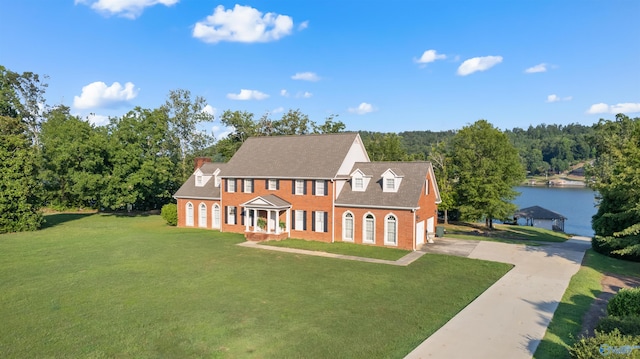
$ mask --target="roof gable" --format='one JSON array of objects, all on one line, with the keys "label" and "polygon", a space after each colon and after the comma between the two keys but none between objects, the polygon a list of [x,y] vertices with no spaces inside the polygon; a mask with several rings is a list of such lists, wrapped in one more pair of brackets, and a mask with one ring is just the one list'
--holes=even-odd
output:
[{"label": "roof gable", "polygon": [[[374,162],[364,163],[360,162],[355,164],[352,173],[360,170],[366,173],[372,173],[373,176],[369,184],[364,191],[354,191],[352,187],[353,183],[348,181],[336,200],[336,205],[345,205],[380,207],[413,208],[419,207],[418,201],[424,190],[425,179],[431,168],[431,162],[417,161],[415,162]],[[383,190],[384,182],[383,174],[391,175],[391,168],[402,174],[402,181],[395,192],[387,192]]]},{"label": "roof gable", "polygon": [[[288,178],[331,179],[337,176],[346,159],[353,150],[355,141],[361,142],[357,133],[341,133],[339,134],[307,135],[297,136],[276,136],[254,137],[248,138],[228,163],[221,175],[227,178]],[[358,159],[368,159],[365,150],[364,155],[353,156]],[[349,168],[353,167],[351,162]]]}]

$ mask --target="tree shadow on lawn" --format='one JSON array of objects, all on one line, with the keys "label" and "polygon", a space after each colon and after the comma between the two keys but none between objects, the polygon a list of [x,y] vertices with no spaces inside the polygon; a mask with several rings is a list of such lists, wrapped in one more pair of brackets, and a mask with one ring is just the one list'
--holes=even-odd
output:
[{"label": "tree shadow on lawn", "polygon": [[[537,352],[536,359],[551,358],[569,358],[568,348],[585,333],[580,333],[583,318],[591,304],[600,295],[601,291],[591,290],[593,297],[582,294],[573,295],[570,299],[569,303],[558,302],[556,307],[556,302],[533,302],[524,300],[537,308],[540,317],[539,324],[544,325],[548,325],[543,339],[527,337],[524,338],[526,342],[525,346],[531,357]],[[550,325],[555,313],[561,313],[563,318],[555,318],[553,325]],[[550,340],[546,334],[550,334],[557,337],[557,341]]]},{"label": "tree shadow on lawn", "polygon": [[72,221],[81,219],[96,214],[94,213],[58,213],[54,214],[48,214],[44,216],[45,221],[40,229],[45,229],[54,227],[61,224]]}]

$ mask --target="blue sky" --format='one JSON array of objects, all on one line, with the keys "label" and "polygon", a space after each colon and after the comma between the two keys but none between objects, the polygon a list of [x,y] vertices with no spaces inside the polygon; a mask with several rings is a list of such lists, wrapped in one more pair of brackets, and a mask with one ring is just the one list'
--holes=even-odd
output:
[{"label": "blue sky", "polygon": [[[508,1],[255,1],[239,3],[198,0],[0,0],[0,64],[15,72],[29,71],[48,76],[47,104],[65,104],[76,114],[100,125],[107,116],[119,116],[136,106],[154,108],[162,104],[170,90],[182,88],[204,97],[217,116],[227,109],[254,112],[256,119],[268,112],[276,120],[288,109],[299,109],[317,123],[334,113],[349,129],[389,132],[457,129],[483,118],[502,129],[541,124],[592,124],[621,112],[633,117],[640,116],[640,29],[637,25],[640,0]],[[220,135],[225,132],[218,121],[206,126]]]}]

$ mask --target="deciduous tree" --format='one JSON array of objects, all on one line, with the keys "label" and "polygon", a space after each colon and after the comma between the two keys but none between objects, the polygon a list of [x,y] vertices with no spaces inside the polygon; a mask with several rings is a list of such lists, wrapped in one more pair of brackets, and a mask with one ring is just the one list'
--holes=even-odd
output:
[{"label": "deciduous tree", "polygon": [[593,241],[594,248],[603,253],[640,261],[640,118],[630,118],[623,114],[617,114],[615,121],[605,120],[600,120],[596,127],[596,133],[593,139],[596,150],[596,159],[593,164],[587,168],[587,173],[591,187],[599,193],[598,211],[593,217],[592,225],[596,235]]},{"label": "deciduous tree", "polygon": [[484,217],[488,227],[493,228],[493,219],[506,219],[514,213],[516,208],[511,202],[518,194],[513,188],[524,179],[525,173],[517,150],[511,143],[506,135],[485,120],[479,120],[473,124],[465,127],[454,136],[452,144],[452,160],[454,175],[456,179],[455,190],[458,207],[463,217],[468,220],[478,220]]}]

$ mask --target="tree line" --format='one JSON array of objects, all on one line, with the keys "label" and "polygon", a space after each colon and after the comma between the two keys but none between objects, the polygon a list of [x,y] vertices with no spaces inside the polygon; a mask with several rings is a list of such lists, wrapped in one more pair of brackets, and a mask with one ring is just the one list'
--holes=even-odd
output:
[{"label": "tree line", "polygon": [[[105,210],[133,209],[138,210],[157,209],[172,201],[172,196],[193,171],[193,158],[206,155],[217,161],[228,161],[247,138],[256,136],[297,135],[343,132],[346,126],[332,115],[319,124],[298,110],[290,110],[274,120],[268,112],[256,120],[253,113],[227,110],[218,119],[233,132],[218,141],[197,126],[214,118],[204,110],[206,100],[185,90],[171,90],[164,104],[154,109],[136,107],[120,117],[111,117],[107,126],[96,126],[70,113],[70,108],[63,106],[47,107],[45,99],[46,79],[29,72],[18,74],[0,66],[0,233],[38,229],[42,223],[41,207],[47,206],[55,209],[90,208]],[[414,131],[397,133],[359,132],[372,161],[404,161],[427,160],[433,163],[442,199],[439,208],[445,212],[456,209],[463,220],[477,221],[483,218],[491,228],[493,219],[508,219],[516,209],[511,202],[518,194],[513,188],[524,180],[525,174],[563,170],[576,161],[595,160],[587,168],[589,183],[601,194],[600,205],[593,222],[598,249],[621,256],[640,256],[640,193],[640,118],[631,119],[621,113],[614,121],[602,120],[594,126],[570,125],[566,126],[548,125],[502,131],[483,119],[456,131]]]}]

